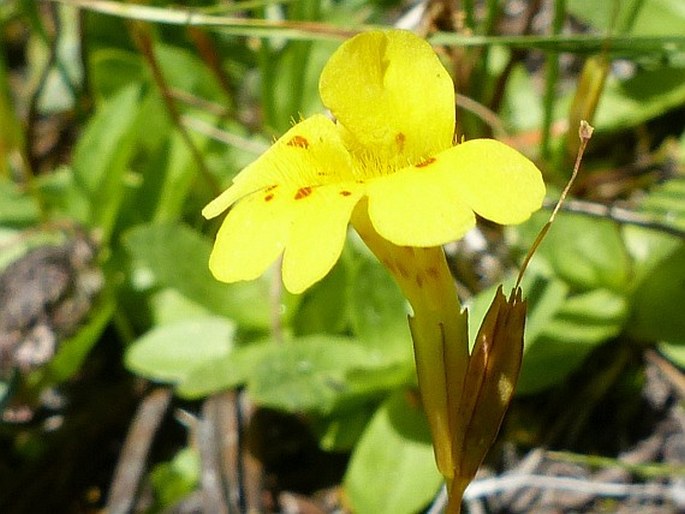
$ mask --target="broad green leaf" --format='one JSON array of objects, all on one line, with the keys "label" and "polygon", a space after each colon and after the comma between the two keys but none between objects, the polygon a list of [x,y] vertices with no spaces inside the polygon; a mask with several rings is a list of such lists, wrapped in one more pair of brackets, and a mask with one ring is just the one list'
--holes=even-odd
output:
[{"label": "broad green leaf", "polygon": [[333,452],[349,452],[354,448],[362,434],[375,410],[375,404],[370,404],[366,407],[360,407],[355,410],[337,413],[331,416],[327,416],[315,422],[314,428],[318,433],[320,447],[326,451]]},{"label": "broad green leaf", "polygon": [[374,364],[365,361],[364,366],[351,369],[345,377],[351,389],[357,393],[371,396],[380,392],[388,392],[401,386],[412,385],[416,385],[416,372],[413,360],[386,364],[386,357],[375,352],[369,352],[376,359],[380,359],[382,364]]},{"label": "broad green leaf", "polygon": [[551,278],[546,280],[540,276],[531,274],[523,283],[524,290],[528,294],[523,297],[528,301],[528,316],[525,327],[524,341],[529,344],[536,340],[555,318],[559,314],[567,299],[569,290],[568,285],[562,281],[555,278]]},{"label": "broad green leaf", "polygon": [[47,214],[58,218],[65,217],[85,223],[88,219],[91,207],[88,194],[80,186],[74,176],[73,169],[62,167],[48,174],[42,175],[36,178],[36,187],[43,203],[43,208]]},{"label": "broad green leaf", "polygon": [[685,68],[675,68],[670,65],[652,70],[641,70],[633,77],[622,81],[612,78],[608,80],[599,103],[597,113],[593,121],[593,126],[598,130],[605,131],[622,130],[643,123],[685,103]]},{"label": "broad green leaf", "polygon": [[[133,258],[133,274],[148,276],[154,286],[175,289],[190,300],[205,307],[214,313],[224,315],[233,319],[241,325],[257,328],[266,328],[270,326],[272,304],[269,297],[270,277],[265,277],[259,280],[228,285],[218,282],[210,273],[207,265],[212,242],[186,226],[179,224],[166,224],[164,225],[141,225],[127,232],[124,237],[124,246]],[[286,294],[282,308],[286,319],[290,314],[290,298]]]},{"label": "broad green leaf", "polygon": [[[647,217],[651,221],[657,222],[667,228],[679,230],[681,234],[685,232],[685,178],[681,175],[656,186],[651,189],[646,196],[641,199],[638,212],[642,215]],[[680,155],[685,159],[685,145],[683,145]],[[663,164],[668,167],[668,162]],[[685,143],[685,136],[683,140]]]},{"label": "broad green leaf", "polygon": [[[195,157],[184,138],[176,131],[171,134],[168,148],[169,156],[166,169],[159,171],[164,175],[159,191],[153,221],[160,223],[177,221],[183,215],[183,209],[192,186],[198,175],[198,165]],[[206,137],[193,137],[194,144],[199,152],[205,152],[208,141]]]},{"label": "broad green leaf", "polygon": [[596,344],[616,335],[619,333],[627,316],[627,302],[624,296],[605,289],[596,289],[589,292],[569,297],[559,310],[556,315],[545,327],[542,331],[542,335],[552,337],[558,340],[574,342],[579,341]]},{"label": "broad green leaf", "polygon": [[90,201],[90,214],[88,219],[82,221],[92,226],[101,228],[107,236],[113,228],[124,193],[124,177],[128,169],[128,164],[134,149],[136,132],[134,128],[138,118],[138,108],[141,92],[141,84],[133,83],[122,90],[106,102],[89,122],[74,151],[73,163],[74,177]]},{"label": "broad green leaf", "polygon": [[212,73],[208,65],[199,58],[196,52],[175,46],[164,44],[156,44],[155,53],[164,74],[165,79],[170,87],[195,95],[200,98],[212,99],[223,104],[227,101],[225,93],[217,82],[216,76]]},{"label": "broad green leaf", "polygon": [[633,291],[646,280],[660,267],[662,262],[666,260],[684,244],[680,238],[642,227],[625,225],[622,230],[623,238],[633,263],[633,274],[631,285]]},{"label": "broad green leaf", "polygon": [[90,54],[90,79],[96,93],[100,99],[108,98],[114,95],[120,90],[133,83],[141,81],[145,75],[145,68],[140,55],[134,52],[116,48],[109,46],[94,50]]},{"label": "broad green leaf", "polygon": [[125,356],[126,366],[136,373],[151,379],[168,382],[181,382],[198,367],[228,354],[232,348],[235,325],[228,319],[215,317],[204,317],[171,323],[154,328],[133,343],[128,349]]},{"label": "broad green leaf", "polygon": [[235,347],[230,353],[207,362],[197,367],[187,376],[185,381],[177,388],[177,392],[180,396],[192,399],[200,398],[220,391],[245,385],[262,361],[272,350],[273,341],[261,341],[242,346]]},{"label": "broad green leaf", "polygon": [[[95,116],[91,119],[74,151],[73,165],[75,174],[80,185],[88,192],[94,195],[103,188],[102,181],[108,179],[107,175],[115,161],[120,158],[121,146],[134,123],[136,117],[141,88],[140,84],[134,83],[126,87],[113,98],[101,105]],[[116,163],[121,166],[126,164]]]},{"label": "broad green leaf", "polygon": [[627,329],[632,337],[649,342],[660,341],[667,341],[675,343],[685,343],[685,244],[681,243],[667,258],[662,260],[653,268],[652,272],[646,275],[631,295],[631,302],[632,312]]},{"label": "broad green leaf", "polygon": [[413,348],[407,320],[407,304],[399,288],[385,268],[373,257],[369,258],[365,255],[358,255],[353,278],[349,291],[352,328],[355,335],[371,349],[377,351],[386,362],[412,362]]},{"label": "broad green leaf", "polygon": [[181,320],[206,316],[211,316],[213,313],[208,309],[184,296],[176,288],[162,288],[150,295],[150,309],[153,325],[157,326]]},{"label": "broad green leaf", "polygon": [[358,396],[358,392],[350,386],[346,379],[348,370],[374,364],[367,349],[350,339],[327,336],[308,336],[272,347],[270,352],[264,355],[248,380],[248,390],[253,398],[258,404],[291,411],[308,410],[326,413]]},{"label": "broad green leaf", "polygon": [[338,261],[329,274],[302,294],[297,310],[291,322],[295,335],[304,335],[320,333],[341,334],[349,330],[349,316],[350,307],[345,294],[349,285],[349,266],[346,259],[342,258]]},{"label": "broad green leaf", "polygon": [[[39,206],[36,198],[27,193],[22,191],[11,181],[0,178],[0,223],[6,225],[21,226],[38,222],[40,214]],[[0,159],[3,159],[1,146],[3,141],[0,141]]]},{"label": "broad green leaf", "polygon": [[[558,276],[577,289],[583,290],[599,288],[607,288],[618,291],[625,290],[628,286],[631,271],[630,259],[621,237],[618,225],[610,221],[591,218],[586,216],[561,213],[536,253],[534,260],[545,260]],[[538,230],[540,219],[546,219],[549,214],[542,212],[534,215],[532,220],[521,227],[522,232],[526,235],[526,240],[531,244]]]},{"label": "broad green leaf", "polygon": [[419,406],[418,398],[405,391],[398,391],[386,400],[374,416],[354,451],[344,481],[345,491],[354,511],[359,514],[414,514],[426,506],[435,495],[442,480],[436,468],[427,422]]},{"label": "broad green leaf", "polygon": [[619,334],[624,327],[628,309],[627,300],[622,296],[607,289],[599,289],[567,298],[552,320],[547,323],[538,337],[527,344],[517,390],[518,394],[531,394],[561,383],[571,373],[581,366],[585,358],[594,348]]},{"label": "broad green leaf", "polygon": [[543,107],[540,98],[540,94],[533,82],[534,78],[527,71],[523,65],[518,65],[513,68],[510,76],[507,82],[506,94],[501,113],[503,119],[507,125],[517,131],[532,130],[539,128],[543,118]]},{"label": "broad green leaf", "polygon": [[271,341],[262,341],[238,347],[225,356],[206,363],[193,371],[178,389],[178,394],[190,398],[197,398],[219,391],[245,385],[257,403],[287,410],[305,410],[329,413],[354,409],[401,385],[413,382],[414,370],[412,364],[383,366],[382,357],[355,340],[331,335],[309,335],[278,344]]}]

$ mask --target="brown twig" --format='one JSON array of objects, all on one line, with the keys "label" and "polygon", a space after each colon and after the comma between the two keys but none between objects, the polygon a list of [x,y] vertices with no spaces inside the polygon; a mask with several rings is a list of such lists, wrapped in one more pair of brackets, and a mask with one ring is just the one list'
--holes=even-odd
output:
[{"label": "brown twig", "polygon": [[218,428],[217,420],[221,418],[222,400],[220,396],[216,395],[207,399],[203,404],[202,415],[198,427],[197,441],[201,462],[201,481],[203,509],[205,513],[220,514],[227,514],[231,513],[224,488],[221,458],[221,435]]},{"label": "brown twig", "polygon": [[214,75],[228,98],[233,98],[233,90],[228,76],[224,71],[214,41],[201,29],[197,27],[188,27],[187,31],[189,36],[196,48],[199,55]]},{"label": "brown twig", "polygon": [[581,121],[578,132],[580,144],[574,165],[572,174],[560,196],[558,201],[545,225],[543,226],[525,258],[521,266],[516,282],[515,288],[519,287],[526,269],[532,257],[546,235],[554,221],[557,214],[565,200],[576,178],[580,168],[580,165],[588,143],[592,136],[594,128],[585,121]]},{"label": "brown twig", "polygon": [[147,395],[140,404],[131,424],[115,470],[105,510],[110,514],[126,514],[131,513],[152,442],[171,400],[172,394],[170,388],[158,388]]},{"label": "brown twig", "polygon": [[153,40],[148,26],[140,22],[135,22],[131,24],[132,28],[133,38],[139,50],[149,65],[154,80],[161,94],[167,110],[175,126],[191,152],[202,177],[216,195],[220,194],[222,188],[207,166],[202,154],[192,139],[189,133],[181,121],[181,116],[174,101],[172,92],[167,84],[160,66],[156,58],[153,45]]}]

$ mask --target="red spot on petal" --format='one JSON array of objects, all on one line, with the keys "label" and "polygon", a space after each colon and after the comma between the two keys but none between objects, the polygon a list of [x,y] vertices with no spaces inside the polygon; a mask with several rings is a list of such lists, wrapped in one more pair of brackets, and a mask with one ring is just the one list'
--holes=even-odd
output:
[{"label": "red spot on petal", "polygon": [[406,136],[402,133],[400,132],[396,134],[395,139],[399,152],[402,152],[403,150],[406,139]]},{"label": "red spot on petal", "polygon": [[301,148],[306,149],[309,147],[309,143],[307,139],[302,136],[298,135],[295,135],[294,137],[289,140],[286,144],[289,146],[297,147]]},{"label": "red spot on petal", "polygon": [[423,277],[421,273],[420,272],[416,275],[415,279],[416,283],[419,288],[422,288],[423,282]]},{"label": "red spot on petal", "polygon": [[345,197],[350,196],[352,193],[350,191],[344,190],[342,190],[338,193],[341,195]]},{"label": "red spot on petal", "polygon": [[272,200],[274,198],[274,194],[273,193],[269,193],[264,197],[264,201],[268,202]]},{"label": "red spot on petal", "polygon": [[266,190],[263,191],[267,192],[267,193],[272,191],[278,187],[278,184],[273,184],[275,185],[271,185],[264,189]]},{"label": "red spot on petal", "polygon": [[310,195],[312,191],[312,187],[307,186],[309,187],[304,187],[299,189],[294,197],[295,201],[306,197]]},{"label": "red spot on petal", "polygon": [[399,273],[404,279],[408,279],[410,276],[409,272],[404,266],[401,262],[398,261],[394,264],[396,264],[396,269]]},{"label": "red spot on petal", "polygon": [[435,279],[436,278],[438,278],[439,274],[439,273],[438,269],[432,266],[429,266],[426,271],[428,275]]},{"label": "red spot on petal", "polygon": [[383,264],[392,274],[395,274],[396,272],[394,264],[392,260],[385,258],[381,260]]},{"label": "red spot on petal", "polygon": [[420,168],[426,167],[427,166],[435,162],[436,160],[437,159],[433,157],[429,157],[429,158],[421,162],[416,164],[415,167]]}]

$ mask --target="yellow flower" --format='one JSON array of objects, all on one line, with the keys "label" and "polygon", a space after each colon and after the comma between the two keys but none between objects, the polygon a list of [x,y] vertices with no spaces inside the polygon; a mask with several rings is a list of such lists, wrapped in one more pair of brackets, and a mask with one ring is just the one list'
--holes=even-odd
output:
[{"label": "yellow flower", "polygon": [[433,247],[458,239],[475,224],[475,214],[501,224],[521,223],[540,207],[545,189],[539,170],[527,158],[505,145],[494,140],[478,139],[453,146],[455,106],[452,80],[427,42],[404,30],[365,32],[343,43],[326,64],[318,84],[322,100],[336,118],[335,122],[323,115],[312,116],[295,125],[258,159],[238,174],[230,188],[204,208],[203,215],[210,219],[231,208],[218,233],[209,266],[216,278],[226,282],[256,279],[283,253],[282,273],[287,290],[298,294],[325,276],[340,257],[352,213],[369,219],[377,234],[398,246]]}]

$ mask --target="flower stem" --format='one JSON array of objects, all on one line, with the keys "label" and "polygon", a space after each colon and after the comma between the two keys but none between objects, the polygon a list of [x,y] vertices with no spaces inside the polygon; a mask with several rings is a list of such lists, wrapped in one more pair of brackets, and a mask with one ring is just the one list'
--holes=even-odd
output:
[{"label": "flower stem", "polygon": [[430,426],[438,468],[447,481],[449,490],[454,475],[452,441],[459,441],[463,431],[462,424],[456,419],[468,363],[468,338],[467,315],[462,311],[442,247],[421,248],[398,246],[382,238],[375,230],[368,216],[366,206],[363,202],[355,210],[352,219],[353,225],[368,247],[392,274],[412,307],[413,314],[408,318],[413,341],[419,387],[423,404]]}]

